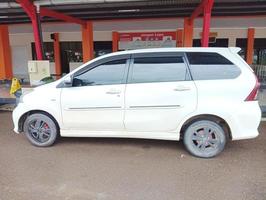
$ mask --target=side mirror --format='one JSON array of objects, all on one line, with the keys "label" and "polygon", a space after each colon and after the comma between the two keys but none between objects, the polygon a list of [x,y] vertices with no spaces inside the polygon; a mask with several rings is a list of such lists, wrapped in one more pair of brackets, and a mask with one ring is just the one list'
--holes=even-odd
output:
[{"label": "side mirror", "polygon": [[72,78],[73,77],[69,76],[65,78],[63,82],[65,84],[63,85],[69,87],[72,86]]}]

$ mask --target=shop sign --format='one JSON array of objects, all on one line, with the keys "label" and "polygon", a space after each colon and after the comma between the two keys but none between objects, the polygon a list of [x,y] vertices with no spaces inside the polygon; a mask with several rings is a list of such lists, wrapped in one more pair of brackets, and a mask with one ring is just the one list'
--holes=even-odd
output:
[{"label": "shop sign", "polygon": [[119,33],[119,50],[134,49],[150,48],[169,47],[176,47],[176,32],[144,32],[140,33]]}]

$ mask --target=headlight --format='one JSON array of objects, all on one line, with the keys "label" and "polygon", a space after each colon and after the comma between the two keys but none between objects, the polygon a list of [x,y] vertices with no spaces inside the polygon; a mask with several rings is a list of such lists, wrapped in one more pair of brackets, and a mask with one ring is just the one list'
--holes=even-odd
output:
[{"label": "headlight", "polygon": [[24,97],[30,93],[33,92],[33,89],[29,89],[25,90],[22,90],[22,94],[19,98],[19,103],[24,103]]}]

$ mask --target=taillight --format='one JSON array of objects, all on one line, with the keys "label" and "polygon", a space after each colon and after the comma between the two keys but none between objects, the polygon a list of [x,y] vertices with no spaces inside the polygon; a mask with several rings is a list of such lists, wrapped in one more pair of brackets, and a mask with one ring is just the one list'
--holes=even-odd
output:
[{"label": "taillight", "polygon": [[256,79],[256,83],[253,89],[245,100],[246,101],[253,101],[257,100],[258,91],[260,86],[260,83],[259,83],[257,78],[255,74],[254,75]]}]

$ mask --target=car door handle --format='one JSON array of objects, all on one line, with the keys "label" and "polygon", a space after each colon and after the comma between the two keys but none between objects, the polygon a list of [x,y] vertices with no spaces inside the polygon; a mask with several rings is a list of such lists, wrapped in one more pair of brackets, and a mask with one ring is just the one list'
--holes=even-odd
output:
[{"label": "car door handle", "polygon": [[121,94],[121,91],[115,90],[110,90],[105,93],[107,94]]},{"label": "car door handle", "polygon": [[191,88],[187,86],[184,86],[180,85],[182,86],[178,86],[172,90],[176,91],[187,91],[191,89]]}]

